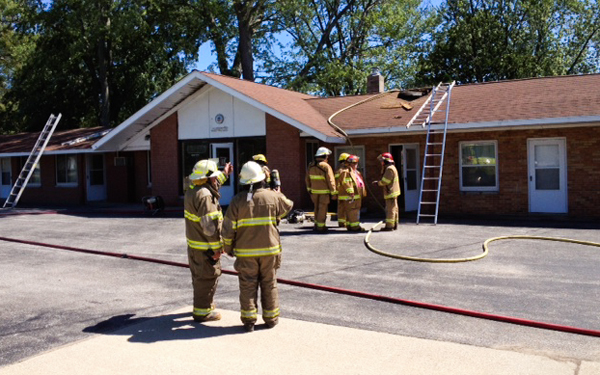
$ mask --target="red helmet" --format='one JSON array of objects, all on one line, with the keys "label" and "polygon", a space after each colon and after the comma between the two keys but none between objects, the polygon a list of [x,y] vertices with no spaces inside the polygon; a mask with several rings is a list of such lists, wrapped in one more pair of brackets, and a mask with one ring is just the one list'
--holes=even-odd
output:
[{"label": "red helmet", "polygon": [[358,163],[359,159],[359,157],[355,155],[350,155],[346,160],[347,162],[352,163]]},{"label": "red helmet", "polygon": [[394,160],[391,154],[387,152],[378,156],[378,160],[383,161],[394,162]]}]

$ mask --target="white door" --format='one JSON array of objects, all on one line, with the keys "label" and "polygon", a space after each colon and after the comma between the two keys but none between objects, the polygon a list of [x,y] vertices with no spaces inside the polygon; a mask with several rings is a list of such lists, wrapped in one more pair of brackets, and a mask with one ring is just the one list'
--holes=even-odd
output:
[{"label": "white door", "polygon": [[537,213],[567,213],[567,192],[566,169],[566,145],[564,139],[530,139],[528,142],[528,161],[529,183],[529,211]]},{"label": "white door", "polygon": [[[219,169],[222,170],[226,163],[229,162],[233,164],[233,143],[212,143],[211,146],[211,158],[219,159],[218,160]],[[220,205],[228,205],[233,197],[235,193],[235,177],[236,179],[235,173],[232,173],[227,181],[223,185],[220,190],[221,197],[220,200]]]},{"label": "white door", "polygon": [[401,162],[402,164],[404,189],[405,211],[415,211],[418,209],[419,189],[419,185],[420,181],[419,176],[419,159],[418,144],[407,144],[403,146]]},{"label": "white door", "polygon": [[12,186],[12,179],[11,162],[11,158],[0,158],[0,198],[6,198],[9,196]]},{"label": "white door", "polygon": [[87,178],[87,201],[102,201],[106,200],[105,168],[104,167],[104,154],[92,154],[87,156],[86,160]]}]

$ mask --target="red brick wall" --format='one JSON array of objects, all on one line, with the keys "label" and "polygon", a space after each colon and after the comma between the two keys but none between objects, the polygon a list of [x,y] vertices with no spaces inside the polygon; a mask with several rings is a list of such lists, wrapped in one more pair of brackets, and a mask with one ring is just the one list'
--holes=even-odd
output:
[{"label": "red brick wall", "polygon": [[[600,217],[600,127],[580,127],[578,128],[515,130],[484,132],[448,133],[447,139],[442,184],[442,195],[440,199],[440,214],[458,215],[463,214],[524,215],[529,214],[528,182],[527,140],[533,138],[566,138],[567,169],[568,215],[574,217]],[[459,141],[491,140],[497,142],[498,160],[499,192],[461,192],[459,177]],[[407,136],[366,137],[353,139],[354,145],[364,145],[366,154],[366,178],[369,182],[379,177],[380,165],[376,159],[377,155],[388,150],[388,144],[411,143],[419,143],[421,165],[425,147],[425,135],[415,136]],[[366,202],[369,210],[381,210],[373,198],[369,196]],[[381,191],[376,187],[371,189],[381,202]]]},{"label": "red brick wall", "polygon": [[282,192],[295,203],[295,208],[303,207],[303,202],[306,189],[304,182],[304,157],[299,157],[299,155],[304,155],[304,141],[300,138],[298,129],[266,113],[266,149],[270,170],[276,169],[280,172],[280,176],[282,185]]},{"label": "red brick wall", "polygon": [[[85,159],[85,154],[80,154],[77,159],[78,167],[78,184],[74,187],[62,187],[56,186],[56,155],[43,155],[40,160],[41,182],[41,187],[35,187],[28,185],[23,192],[17,206],[73,206],[85,204],[86,198]],[[19,158],[12,158],[12,171],[13,183],[18,178],[20,171]]]},{"label": "red brick wall", "polygon": [[166,205],[180,205],[179,192],[179,176],[180,166],[179,160],[178,129],[177,114],[175,113],[162,121],[163,122],[151,129],[152,171],[152,195],[158,195],[162,197]]}]

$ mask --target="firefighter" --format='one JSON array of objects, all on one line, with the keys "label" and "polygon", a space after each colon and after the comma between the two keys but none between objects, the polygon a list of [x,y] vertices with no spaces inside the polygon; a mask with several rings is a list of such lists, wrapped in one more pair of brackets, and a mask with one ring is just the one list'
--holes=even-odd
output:
[{"label": "firefighter", "polygon": [[317,149],[315,156],[315,161],[310,164],[305,179],[308,192],[310,193],[312,201],[314,205],[314,211],[315,225],[314,230],[321,234],[327,232],[326,222],[328,205],[331,199],[337,199],[336,183],[333,171],[327,161],[328,157],[332,152],[324,146]]},{"label": "firefighter", "polygon": [[380,230],[384,231],[391,231],[397,229],[399,217],[397,198],[401,193],[399,183],[399,177],[398,172],[394,164],[393,158],[391,154],[386,152],[377,157],[382,166],[382,175],[381,179],[373,182],[373,183],[383,187],[383,192],[385,203],[385,208],[386,216],[385,227]]},{"label": "firefighter", "polygon": [[282,248],[277,223],[293,208],[293,202],[285,197],[282,193],[268,189],[264,172],[257,163],[250,161],[243,165],[239,176],[239,180],[243,191],[239,192],[231,201],[226,213],[223,226],[223,236],[224,250],[228,255],[237,257],[233,265],[238,273],[240,293],[241,320],[247,333],[253,331],[258,315],[258,288],[261,294],[262,318],[268,328],[274,327],[278,322],[278,317],[280,313],[276,274],[281,262],[281,254]]},{"label": "firefighter", "polygon": [[346,161],[350,154],[346,153],[341,153],[338,160],[339,164],[334,176],[336,181],[336,189],[338,192],[338,203],[337,210],[338,226],[342,228],[346,228],[346,212],[347,208],[341,198],[343,191],[341,187],[343,182],[339,176],[346,172],[349,172],[349,168]]},{"label": "firefighter", "polygon": [[[348,221],[347,225],[349,231],[358,232],[365,231],[360,225],[360,213],[362,198],[366,197],[366,188],[363,177],[358,168],[359,157],[355,155],[351,155],[346,159],[349,166],[349,173],[344,177],[345,185],[344,184],[347,206],[347,217]],[[341,191],[338,200],[342,200]]]},{"label": "firefighter", "polygon": [[257,154],[252,157],[253,160],[260,165],[262,169],[266,176],[266,180],[267,184],[270,184],[271,180],[271,172],[268,166],[267,167],[268,163],[266,158],[265,155],[261,154]]},{"label": "firefighter", "polygon": [[191,182],[184,195],[184,212],[188,255],[188,259],[191,272],[194,295],[193,302],[193,319],[198,322],[203,322],[221,319],[221,314],[214,310],[213,300],[221,270],[220,256],[223,250],[221,240],[222,211],[219,202],[219,188],[227,179],[233,168],[231,164],[227,163],[223,172],[219,171],[217,164],[210,160],[202,160],[196,163],[189,177]]}]

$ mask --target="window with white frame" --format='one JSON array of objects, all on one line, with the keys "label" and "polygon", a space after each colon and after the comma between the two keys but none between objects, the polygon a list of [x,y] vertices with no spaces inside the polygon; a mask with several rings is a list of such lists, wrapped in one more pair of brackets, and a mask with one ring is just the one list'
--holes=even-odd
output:
[{"label": "window with white frame", "polygon": [[498,191],[497,147],[497,141],[479,141],[477,142],[460,142],[460,187],[462,191]]},{"label": "window with white frame", "polygon": [[151,155],[151,151],[147,151],[146,155],[147,161],[147,179],[148,183],[147,185],[148,187],[152,187],[152,172]]},{"label": "window with white frame", "polygon": [[[35,166],[35,167],[31,176],[28,182],[28,187],[40,187],[41,185],[41,177],[40,162],[38,162]],[[24,157],[20,157],[20,168],[22,169],[25,164],[27,161],[28,157],[22,156]]]},{"label": "window with white frame", "polygon": [[77,155],[56,155],[56,181],[58,186],[76,186],[78,181]]},{"label": "window with white frame", "polygon": [[335,147],[334,154],[335,157],[333,163],[335,165],[335,169],[337,169],[338,165],[339,156],[343,153],[347,153],[353,155],[359,156],[359,161],[357,169],[360,171],[363,176],[365,176],[365,157],[364,159],[365,151],[365,146],[342,146],[340,147]]}]

